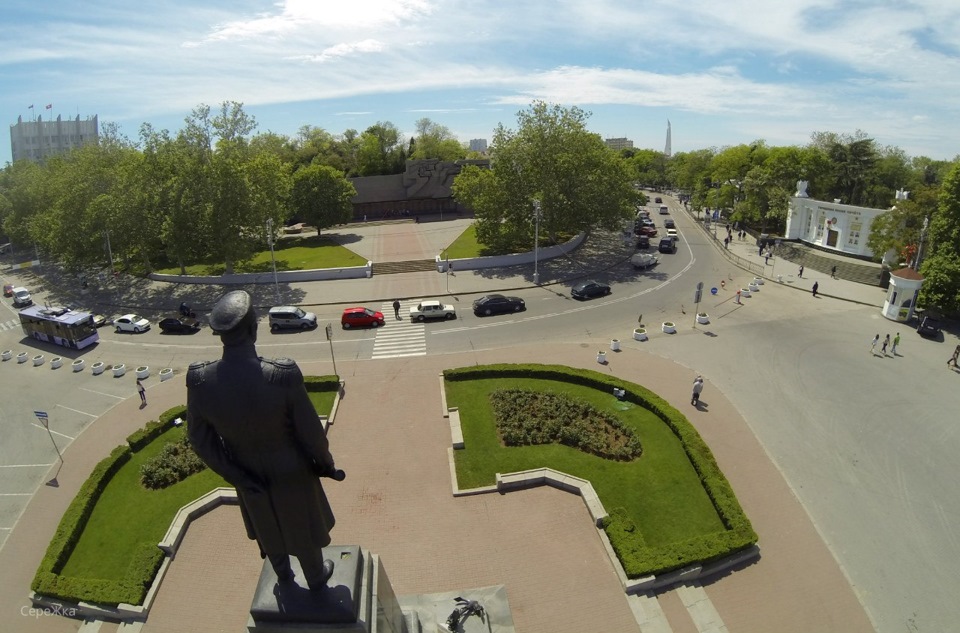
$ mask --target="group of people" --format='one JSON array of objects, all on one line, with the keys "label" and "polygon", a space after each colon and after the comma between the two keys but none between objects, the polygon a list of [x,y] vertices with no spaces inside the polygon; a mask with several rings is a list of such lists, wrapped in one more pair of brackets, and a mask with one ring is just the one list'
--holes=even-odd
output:
[{"label": "group of people", "polygon": [[[883,357],[887,356],[887,349],[891,344],[891,339],[889,334],[886,334],[881,345],[881,353]],[[896,349],[900,342],[900,336],[898,332],[892,340],[891,355],[896,356]],[[871,353],[875,355],[876,346],[880,341],[880,336],[877,332],[871,343]]]}]

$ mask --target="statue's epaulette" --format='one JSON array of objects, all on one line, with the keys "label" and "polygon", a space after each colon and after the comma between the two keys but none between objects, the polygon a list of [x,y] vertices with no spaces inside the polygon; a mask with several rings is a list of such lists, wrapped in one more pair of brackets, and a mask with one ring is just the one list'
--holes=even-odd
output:
[{"label": "statue's epaulette", "polygon": [[261,365],[268,383],[283,384],[295,384],[302,380],[302,375],[295,361],[287,358],[269,359],[261,358]]},{"label": "statue's epaulette", "polygon": [[186,379],[186,383],[188,387],[198,386],[204,383],[206,371],[211,366],[220,361],[214,360],[216,361],[201,361],[192,363],[189,365]]}]

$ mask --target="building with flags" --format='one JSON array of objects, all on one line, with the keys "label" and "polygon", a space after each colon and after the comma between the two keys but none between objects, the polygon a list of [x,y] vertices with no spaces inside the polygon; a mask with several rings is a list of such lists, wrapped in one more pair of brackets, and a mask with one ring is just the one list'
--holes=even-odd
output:
[{"label": "building with flags", "polygon": [[[22,117],[18,117],[17,123],[10,126],[12,161],[29,160],[42,163],[47,157],[67,152],[80,146],[98,142],[99,137],[98,116],[94,115],[83,120],[78,116],[74,119],[63,119],[58,115],[55,119],[45,120],[38,114],[36,119],[24,121]],[[52,110],[53,104],[45,104],[44,110]],[[29,109],[33,111],[35,106],[31,105]]]}]

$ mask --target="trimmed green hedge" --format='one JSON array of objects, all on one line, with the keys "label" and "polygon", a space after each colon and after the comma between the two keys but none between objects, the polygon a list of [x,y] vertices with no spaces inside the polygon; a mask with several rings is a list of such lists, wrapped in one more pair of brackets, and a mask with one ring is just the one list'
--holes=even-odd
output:
[{"label": "trimmed green hedge", "polygon": [[309,392],[336,391],[340,390],[340,381],[338,376],[334,375],[328,375],[324,376],[304,376],[305,389]]},{"label": "trimmed green hedge", "polygon": [[720,470],[709,448],[685,416],[657,395],[642,386],[589,370],[553,365],[525,364],[495,364],[444,370],[445,379],[451,381],[513,377],[562,381],[610,392],[615,388],[624,389],[626,400],[650,411],[663,421],[679,439],[726,529],[721,532],[653,548],[647,546],[638,530],[622,509],[608,509],[609,515],[603,522],[603,526],[628,577],[634,578],[661,573],[699,563],[706,563],[720,559],[755,544],[758,538],[727,480]]},{"label": "trimmed green hedge", "polygon": [[137,452],[157,438],[166,430],[173,420],[177,418],[186,419],[186,407],[182,405],[170,409],[161,414],[158,420],[154,420],[149,422],[142,428],[136,431],[126,438],[126,440],[133,452]]}]

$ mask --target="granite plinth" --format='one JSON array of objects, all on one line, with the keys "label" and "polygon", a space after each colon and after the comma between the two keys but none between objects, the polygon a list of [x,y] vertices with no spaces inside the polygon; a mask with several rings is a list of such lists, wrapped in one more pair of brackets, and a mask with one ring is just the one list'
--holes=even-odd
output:
[{"label": "granite plinth", "polygon": [[251,607],[250,614],[255,623],[280,623],[341,624],[357,622],[362,599],[360,583],[363,575],[364,557],[358,546],[330,546],[323,549],[324,557],[335,562],[333,574],[325,587],[312,592],[307,586],[298,560],[291,556],[291,566],[295,575],[292,580],[280,582],[269,561],[265,560]]}]

